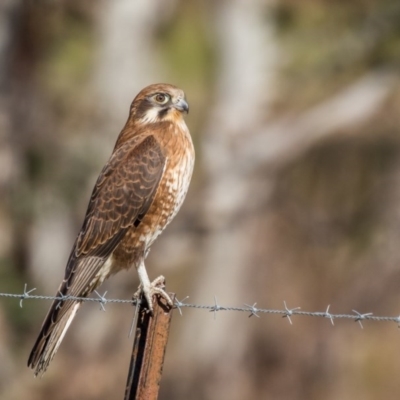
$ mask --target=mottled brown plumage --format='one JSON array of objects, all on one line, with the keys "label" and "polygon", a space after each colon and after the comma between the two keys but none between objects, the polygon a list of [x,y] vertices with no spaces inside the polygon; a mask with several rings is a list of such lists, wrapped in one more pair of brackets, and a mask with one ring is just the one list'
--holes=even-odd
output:
[{"label": "mottled brown plumage", "polygon": [[[150,246],[177,213],[186,195],[191,177],[194,163],[194,148],[182,114],[189,110],[183,92],[174,86],[165,84],[157,84],[146,87],[138,94],[132,103],[128,120],[118,138],[112,155],[100,174],[93,190],[82,228],[75,242],[66,267],[65,275],[56,296],[85,297],[98,287],[106,278],[122,269],[126,269],[135,266],[138,271],[142,289],[151,310],[153,294],[160,294],[170,302],[166,293],[156,284],[164,279],[160,277],[150,284],[144,264]],[[35,375],[44,373],[57,350],[80,305],[79,301],[70,300],[62,301],[55,300],[52,304],[29,358],[27,365],[35,369]]]}]

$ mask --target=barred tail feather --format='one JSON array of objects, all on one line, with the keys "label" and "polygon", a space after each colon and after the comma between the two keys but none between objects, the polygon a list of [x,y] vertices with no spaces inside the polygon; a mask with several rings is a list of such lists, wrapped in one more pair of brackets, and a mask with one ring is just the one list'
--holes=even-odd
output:
[{"label": "barred tail feather", "polygon": [[74,304],[63,314],[59,320],[57,320],[58,308],[52,307],[43,324],[41,331],[31,352],[28,361],[28,366],[35,370],[35,376],[44,374],[57,351],[65,335],[81,304],[81,302],[74,302]]}]

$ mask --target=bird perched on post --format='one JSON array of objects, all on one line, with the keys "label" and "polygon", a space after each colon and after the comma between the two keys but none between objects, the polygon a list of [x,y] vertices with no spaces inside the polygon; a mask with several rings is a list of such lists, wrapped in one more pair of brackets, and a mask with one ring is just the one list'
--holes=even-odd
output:
[{"label": "bird perched on post", "polygon": [[[172,307],[172,301],[163,289],[165,280],[162,276],[150,283],[144,262],[151,245],[176,215],[185,198],[191,178],[194,164],[194,150],[190,134],[182,115],[188,112],[189,108],[183,91],[169,84],[154,84],[145,88],[136,96],[131,105],[129,117],[118,138],[110,158],[99,175],[91,196],[83,225],[72,249],[66,268],[64,278],[58,290],[57,297],[86,297],[98,287],[105,279],[123,269],[127,269],[133,266],[137,269],[141,287],[151,312],[153,294],[161,295]],[[54,300],[45,319],[38,337],[29,357],[28,366],[35,369],[35,375],[43,374],[60,346],[66,332],[81,304],[81,300]]]}]

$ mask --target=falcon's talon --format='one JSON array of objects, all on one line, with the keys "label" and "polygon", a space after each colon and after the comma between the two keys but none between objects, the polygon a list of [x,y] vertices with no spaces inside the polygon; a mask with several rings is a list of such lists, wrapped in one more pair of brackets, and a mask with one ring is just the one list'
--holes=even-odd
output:
[{"label": "falcon's talon", "polygon": [[158,295],[162,297],[167,302],[169,306],[173,307],[173,303],[170,297],[164,289],[165,287],[165,278],[162,276],[157,277],[157,278],[147,285],[140,284],[140,289],[142,294],[143,293],[148,305],[150,312],[153,312],[153,301],[152,299],[154,295]]},{"label": "falcon's talon", "polygon": [[165,288],[166,280],[164,276],[162,275],[160,275],[151,282],[151,285],[155,287],[163,289]]},{"label": "falcon's talon", "polygon": [[136,292],[133,294],[132,299],[133,300],[137,302],[137,304],[140,304],[140,298],[143,291],[142,288],[142,284],[140,284]]}]

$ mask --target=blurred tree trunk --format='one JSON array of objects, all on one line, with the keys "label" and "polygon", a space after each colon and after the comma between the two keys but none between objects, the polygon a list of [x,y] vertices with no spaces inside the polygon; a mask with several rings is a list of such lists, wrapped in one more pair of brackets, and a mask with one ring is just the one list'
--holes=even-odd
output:
[{"label": "blurred tree trunk", "polygon": [[145,86],[154,82],[155,77],[159,76],[158,60],[153,46],[154,31],[157,26],[157,20],[154,16],[160,7],[159,1],[150,2],[145,0],[134,1],[126,0],[121,0],[114,2],[106,2],[99,12],[98,19],[99,23],[98,27],[100,47],[98,53],[95,84],[99,94],[99,105],[105,114],[105,121],[110,120],[115,129],[108,133],[114,139],[128,116],[129,106],[136,94]]},{"label": "blurred tree trunk", "polygon": [[9,257],[12,244],[12,224],[10,216],[10,205],[5,201],[8,197],[11,185],[17,170],[16,160],[14,156],[15,150],[12,148],[10,140],[10,131],[12,122],[10,116],[10,111],[8,106],[8,102],[10,95],[10,90],[9,83],[11,63],[11,52],[14,35],[15,25],[13,24],[18,7],[18,2],[9,1],[5,1],[0,4],[0,192],[1,196],[0,207],[0,258],[4,258]]},{"label": "blurred tree trunk", "polygon": [[[191,298],[198,303],[211,303],[214,293],[222,305],[226,302],[232,304],[237,298],[243,298],[244,289],[248,274],[252,273],[247,264],[249,250],[247,237],[250,227],[246,217],[251,197],[249,176],[239,173],[237,157],[240,147],[269,114],[269,105],[274,95],[274,79],[277,68],[277,46],[274,35],[273,23],[269,19],[267,6],[260,1],[237,0],[220,2],[214,6],[217,10],[214,21],[218,43],[219,64],[214,106],[203,139],[204,166],[207,176],[207,186],[203,196],[204,207],[201,213],[208,233],[202,248],[202,259],[196,269],[197,273]],[[232,314],[221,316],[217,314],[218,322],[210,329],[210,315],[197,313],[186,315],[179,346],[185,349],[184,360],[177,361],[179,365],[195,361],[198,365],[198,379],[207,374],[207,398],[217,398],[242,399],[246,397],[239,385],[245,373],[237,368],[246,346],[246,328],[236,325],[236,316]],[[180,382],[196,380],[196,377],[180,376]],[[224,340],[229,333],[234,333],[234,343]],[[213,368],[222,359],[222,366]],[[204,398],[200,392],[195,398]]]}]

